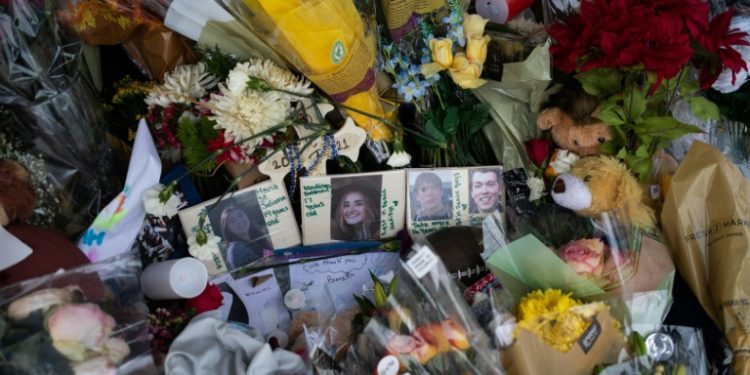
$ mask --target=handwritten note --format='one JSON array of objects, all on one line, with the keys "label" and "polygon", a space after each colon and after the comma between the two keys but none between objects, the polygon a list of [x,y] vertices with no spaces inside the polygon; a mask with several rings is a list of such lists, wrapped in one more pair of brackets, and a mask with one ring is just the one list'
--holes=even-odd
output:
[{"label": "handwritten note", "polygon": [[452,175],[453,177],[453,189],[452,196],[454,204],[454,210],[455,225],[459,226],[463,224],[463,219],[461,213],[465,212],[468,208],[467,204],[463,202],[463,190],[464,192],[462,173],[459,171],[454,171]]},{"label": "handwritten note", "polygon": [[381,194],[381,203],[380,207],[381,211],[381,238],[385,238],[396,229],[396,214],[403,214],[403,210],[397,210],[400,204],[399,200],[390,198],[388,189],[382,189]]},{"label": "handwritten note", "polygon": [[271,232],[273,232],[273,228],[280,225],[279,216],[286,212],[290,212],[290,208],[286,197],[278,184],[273,184],[259,188],[257,196],[266,224]]}]

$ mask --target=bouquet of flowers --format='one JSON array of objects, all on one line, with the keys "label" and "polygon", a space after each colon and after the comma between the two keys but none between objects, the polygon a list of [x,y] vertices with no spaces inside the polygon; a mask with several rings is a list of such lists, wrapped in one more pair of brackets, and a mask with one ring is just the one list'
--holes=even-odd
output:
[{"label": "bouquet of flowers", "polygon": [[750,45],[747,32],[733,25],[731,9],[709,18],[709,5],[699,0],[676,2],[660,0],[637,1],[625,0],[588,0],[581,2],[579,12],[551,26],[549,33],[558,43],[552,47],[555,68],[567,73],[574,73],[586,92],[599,98],[600,106],[596,117],[611,127],[612,140],[602,144],[602,151],[625,161],[631,170],[643,180],[650,177],[652,155],[674,139],[700,129],[680,122],[672,114],[676,103],[682,99],[689,104],[695,116],[702,120],[719,119],[718,107],[701,95],[701,91],[728,81],[733,85],[740,83],[736,77],[748,69],[746,59],[737,49]]},{"label": "bouquet of flowers", "polygon": [[478,325],[439,258],[427,246],[415,249],[396,274],[398,286],[389,285],[387,290],[375,284],[375,306],[370,306],[359,299],[363,311],[370,317],[360,332],[349,351],[346,364],[348,373],[400,374],[404,373],[419,374],[442,373],[496,374],[502,373],[496,351],[492,349],[485,333]]},{"label": "bouquet of flowers", "polygon": [[144,370],[142,359],[148,359],[150,355],[148,328],[144,313],[147,309],[143,301],[138,276],[141,262],[136,258],[129,255],[103,262],[87,265],[61,273],[29,280],[0,289],[1,324],[0,337],[0,372],[32,374],[111,373],[133,373]]}]

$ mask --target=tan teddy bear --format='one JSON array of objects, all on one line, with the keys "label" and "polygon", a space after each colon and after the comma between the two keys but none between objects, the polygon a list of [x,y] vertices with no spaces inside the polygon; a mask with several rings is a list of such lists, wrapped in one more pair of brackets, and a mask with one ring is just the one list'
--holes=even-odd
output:
[{"label": "tan teddy bear", "polygon": [[604,212],[624,207],[627,216],[633,225],[647,229],[652,229],[655,225],[654,211],[643,203],[643,190],[637,181],[624,164],[612,157],[606,156],[593,156],[580,159],[574,164],[569,172],[558,176],[553,185],[551,194],[555,202],[561,206],[568,208],[584,216],[592,217]]},{"label": "tan teddy bear", "polygon": [[537,125],[542,130],[550,130],[553,141],[561,148],[574,153],[582,157],[587,156],[598,155],[600,145],[611,139],[609,126],[595,118],[598,102],[596,98],[586,93],[579,87],[567,87],[551,97],[547,108],[540,112],[537,118]]}]

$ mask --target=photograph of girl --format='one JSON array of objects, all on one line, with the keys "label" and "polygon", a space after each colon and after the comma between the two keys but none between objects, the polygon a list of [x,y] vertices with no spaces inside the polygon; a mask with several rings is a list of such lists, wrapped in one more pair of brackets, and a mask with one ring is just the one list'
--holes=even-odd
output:
[{"label": "photograph of girl", "polygon": [[251,190],[225,200],[217,207],[209,212],[209,219],[216,235],[221,237],[226,252],[222,251],[230,271],[251,263],[265,256],[272,254],[273,246],[255,191]]},{"label": "photograph of girl", "polygon": [[380,210],[378,204],[380,200],[380,192],[382,184],[382,176],[377,175],[349,178],[332,178],[331,183],[332,194],[331,227],[331,240],[351,241],[375,239],[380,238]]}]

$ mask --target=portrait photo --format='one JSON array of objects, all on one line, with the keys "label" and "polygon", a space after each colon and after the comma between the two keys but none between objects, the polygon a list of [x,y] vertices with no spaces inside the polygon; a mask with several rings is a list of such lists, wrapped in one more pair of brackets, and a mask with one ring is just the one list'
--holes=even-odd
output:
[{"label": "portrait photo", "polygon": [[408,172],[409,180],[409,194],[411,206],[411,220],[416,222],[423,221],[449,220],[453,218],[452,205],[452,172],[448,170],[411,170]]},{"label": "portrait photo", "polygon": [[502,176],[502,169],[499,167],[490,167],[488,168],[475,168],[469,169],[469,184],[470,206],[470,213],[474,214],[481,213],[490,213],[496,210],[502,211],[504,207],[504,197],[505,191]]},{"label": "portrait photo", "polygon": [[271,255],[274,248],[255,189],[236,193],[220,201],[215,207],[208,206],[208,217],[215,235],[221,237],[222,254],[230,271],[251,263],[267,255]]},{"label": "portrait photo", "polygon": [[331,193],[330,236],[331,240],[350,241],[380,239],[380,227],[381,215],[380,208],[382,181],[382,175],[367,175],[358,177],[331,178]]}]

